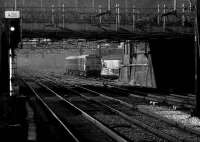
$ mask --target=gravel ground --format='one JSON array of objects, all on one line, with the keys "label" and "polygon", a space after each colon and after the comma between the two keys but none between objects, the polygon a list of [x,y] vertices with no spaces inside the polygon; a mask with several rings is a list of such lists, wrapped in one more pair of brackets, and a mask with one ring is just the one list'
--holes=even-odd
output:
[{"label": "gravel ground", "polygon": [[101,121],[110,126],[115,130],[121,134],[126,136],[128,138],[135,142],[146,141],[151,142],[149,141],[156,142],[161,142],[159,138],[147,132],[146,132],[140,128],[129,123],[120,117],[115,115],[114,116],[110,115],[106,115],[98,114],[94,116],[97,118]]},{"label": "gravel ground", "polygon": [[155,141],[160,141],[160,139],[154,135],[144,131],[136,126],[134,126],[119,116],[115,114],[114,114],[107,110],[102,106],[97,105],[86,101],[81,98],[78,101],[78,97],[76,101],[69,100],[71,102],[94,117],[98,120],[99,120],[105,124],[119,133],[126,138],[127,138],[133,141],[142,141],[146,140]]},{"label": "gravel ground", "polygon": [[[154,114],[163,118],[165,118],[170,121],[176,122],[178,124],[183,126],[187,128],[187,127],[197,131],[200,135],[200,121],[199,119],[195,117],[190,117],[192,116],[188,114],[180,111],[174,110],[172,110],[166,107],[151,106],[147,105],[140,105],[139,108],[143,108],[147,110],[153,114]],[[199,140],[200,142],[200,137]]]},{"label": "gravel ground", "polygon": [[136,110],[131,109],[116,102],[112,103],[110,102],[112,101],[106,101],[108,102],[103,102],[110,106],[127,114],[132,118],[140,121],[146,124],[151,127],[163,132],[181,139],[183,139],[187,141],[192,141],[197,142],[197,136],[184,131],[170,125],[163,121],[161,121],[155,118],[151,117],[139,112]]}]

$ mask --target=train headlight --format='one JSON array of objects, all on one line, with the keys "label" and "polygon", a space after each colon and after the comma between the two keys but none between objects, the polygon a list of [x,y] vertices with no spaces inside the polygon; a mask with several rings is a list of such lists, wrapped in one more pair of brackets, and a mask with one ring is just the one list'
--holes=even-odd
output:
[{"label": "train headlight", "polygon": [[15,27],[13,26],[11,26],[10,29],[11,32],[14,32],[15,31]]}]

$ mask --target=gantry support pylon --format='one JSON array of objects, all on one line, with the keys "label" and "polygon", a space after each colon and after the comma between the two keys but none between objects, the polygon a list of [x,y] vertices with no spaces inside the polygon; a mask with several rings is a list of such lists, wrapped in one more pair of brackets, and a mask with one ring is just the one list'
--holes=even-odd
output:
[{"label": "gantry support pylon", "polygon": [[200,30],[200,1],[198,0],[196,0],[196,5],[195,7],[196,13],[195,30],[195,85],[194,89],[195,87],[196,103],[196,107],[194,113],[194,115],[200,117],[200,52],[199,54],[200,50],[200,34],[199,36]]}]

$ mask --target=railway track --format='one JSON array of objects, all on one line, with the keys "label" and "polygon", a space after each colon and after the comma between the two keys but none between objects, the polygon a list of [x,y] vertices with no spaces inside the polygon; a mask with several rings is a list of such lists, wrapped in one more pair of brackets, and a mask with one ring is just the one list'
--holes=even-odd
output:
[{"label": "railway track", "polygon": [[[151,101],[155,101],[157,103],[161,103],[162,105],[163,101],[165,104],[173,105],[177,105],[177,103],[180,107],[185,108],[193,109],[195,105],[195,96],[191,94],[186,94],[180,95],[176,93],[173,93],[160,91],[158,92],[155,88],[153,91],[153,89],[149,92],[148,93],[144,91],[139,90],[132,87],[124,86],[117,85],[116,83],[111,80],[106,79],[96,78],[77,77],[73,77],[70,80],[79,80],[77,81],[82,83],[80,84],[92,85],[96,84],[101,86],[103,84],[104,86],[113,87],[119,91],[128,93],[134,97],[140,97],[147,100]],[[50,74],[50,76],[51,76],[55,78],[64,79],[62,78],[69,80],[69,75],[68,77],[58,74]],[[88,82],[84,81],[87,80]],[[48,77],[49,74],[47,74]],[[150,93],[151,92],[153,93]]]},{"label": "railway track", "polygon": [[[72,103],[80,108],[87,113],[92,116],[96,119],[100,121],[104,124],[110,128],[114,129],[112,130],[118,133],[130,141],[153,140],[151,141],[164,141],[167,140],[163,137],[157,137],[156,135],[152,135],[150,132],[142,130],[140,127],[138,127],[131,122],[126,119],[122,115],[111,109],[107,106],[92,99],[91,98],[73,90],[66,88],[62,88],[61,90],[60,86],[52,86],[48,84],[49,87],[56,92],[58,92],[68,100]],[[134,132],[138,131],[137,132],[137,133]],[[67,94],[65,93],[68,92]],[[76,96],[75,98],[73,97]],[[98,107],[98,111],[97,109]],[[137,136],[137,140],[136,138]]]},{"label": "railway track", "polygon": [[[110,110],[110,111],[119,115],[124,119],[130,123],[135,126],[139,126],[144,131],[148,131],[148,133],[154,133],[152,134],[157,136],[155,137],[159,137],[165,140],[172,141],[198,141],[199,137],[188,132],[179,129],[160,120],[156,119],[153,117],[145,115],[135,109],[133,109],[134,107],[134,103],[128,103],[122,99],[120,98],[126,98],[127,96],[124,97],[123,93],[121,97],[120,94],[117,99],[113,97],[116,96],[116,94],[113,96],[113,94],[109,92],[109,95],[102,94],[93,90],[81,86],[75,85],[76,86],[72,85],[74,83],[70,83],[70,81],[67,82],[63,82],[59,84],[66,84],[64,85],[62,90],[66,90],[63,92],[59,92],[65,96],[65,92],[69,91],[89,101],[93,101],[94,102],[102,105],[102,107],[105,107]],[[52,90],[60,91],[60,85],[58,86],[59,82],[55,82],[55,80],[51,80],[51,84],[49,78],[47,79],[43,79],[43,82],[46,83],[52,87]]]},{"label": "railway track", "polygon": [[[51,115],[64,130],[64,132],[67,136],[66,140],[78,142],[86,142],[84,141],[91,142],[103,142],[101,141],[110,142],[125,142],[129,141],[123,138],[115,132],[88,114],[87,113],[68,101],[64,98],[56,93],[45,85],[41,83],[37,83],[32,81],[30,83],[30,80],[27,84],[28,86],[37,98]],[[94,111],[92,112],[99,111],[100,113],[100,108],[96,107],[92,109],[88,108],[88,107],[85,103],[85,105],[82,103],[86,108],[89,111]],[[76,105],[78,105],[78,103],[80,108],[80,101],[78,101]]]},{"label": "railway track", "polygon": [[[170,106],[174,109],[178,109],[190,111],[194,108],[196,103],[195,98],[195,96],[190,94],[189,95],[185,94],[184,95],[180,95],[173,93],[159,92],[159,93],[155,90],[147,92],[148,91],[143,91],[133,88],[129,87],[128,89],[125,85],[124,87],[117,85],[114,83],[107,80],[106,81],[102,80],[98,80],[102,83],[100,84],[98,83],[95,84],[102,86],[101,84],[103,83],[103,85],[107,87],[108,88],[112,88],[109,90],[115,90],[115,92],[124,94],[130,94],[128,95],[134,98],[140,98],[147,101],[152,102],[150,103],[166,106]],[[85,83],[83,82],[82,84],[94,86],[89,83]],[[94,81],[93,78],[92,81]]]},{"label": "railway track", "polygon": [[[141,91],[141,88],[138,92],[138,89],[130,88],[130,86],[127,90],[127,86],[122,87],[112,82],[108,82],[104,83],[104,80],[98,79],[98,81],[95,80],[91,78],[87,79],[74,77],[67,77],[59,74],[49,73],[45,73],[45,76],[47,78],[52,79],[58,82],[61,80],[66,81],[64,80],[69,81],[74,84],[89,86],[105,86],[111,90],[113,90],[117,93],[115,94],[120,93],[125,95],[125,96],[129,95],[129,97],[139,100],[145,101],[150,103],[159,105],[160,106],[165,106],[170,107],[174,109],[178,109],[184,111],[188,112],[186,113],[191,113],[191,112],[195,106],[196,101],[195,100],[195,96],[193,95],[184,95],[186,96],[176,94],[159,92],[160,93],[153,91],[148,92],[146,91]],[[44,73],[42,73],[42,77],[44,74]]]},{"label": "railway track", "polygon": [[[37,110],[40,114],[37,114],[36,121],[41,121],[40,118],[44,120],[41,120],[47,124],[51,125],[53,124],[54,126],[50,128],[52,128],[56,130],[54,131],[59,131],[59,133],[63,133],[62,138],[57,141],[60,141],[66,139],[68,139],[73,142],[79,142],[79,140],[77,138],[68,128],[61,120],[53,110],[49,104],[47,102],[49,101],[43,97],[51,97],[47,95],[47,94],[43,96],[40,95],[41,91],[40,86],[36,85],[36,84],[29,80],[27,81],[19,79],[23,82],[23,83],[25,87],[22,89],[26,88],[26,95],[29,94],[27,97],[29,98],[29,102],[34,109],[36,113]],[[39,90],[37,91],[36,92],[36,87]],[[47,130],[45,129],[45,131],[49,131]],[[57,139],[53,139],[51,140],[55,140]],[[52,132],[55,133],[57,132]],[[38,122],[40,123],[42,122]],[[41,114],[42,113],[44,114]]]},{"label": "railway track", "polygon": [[114,85],[107,85],[107,90],[111,90],[116,93],[117,92],[126,95],[128,94],[130,97],[135,98],[140,98],[147,101],[154,103],[160,106],[170,106],[174,108],[172,109],[176,109],[176,108],[184,110],[189,110],[189,111],[195,107],[195,98],[190,96],[184,96],[172,94],[160,93],[149,93],[135,90],[131,90],[125,89],[121,87],[118,87]]},{"label": "railway track", "polygon": [[[96,85],[97,86],[106,86],[109,88],[111,88],[116,91],[114,92],[120,93],[118,92],[125,94],[129,94],[130,97],[136,98],[140,98],[144,100],[148,101],[154,104],[162,105],[167,106],[165,105],[170,106],[174,109],[180,109],[190,111],[195,107],[195,96],[193,95],[180,95],[173,93],[167,93],[159,92],[159,93],[154,90],[147,93],[147,92],[135,89],[130,88],[130,86],[128,90],[126,87],[122,87],[114,83],[107,80],[106,81],[101,79],[96,80],[91,78],[87,79],[82,78],[78,78],[74,77],[70,79],[60,75],[56,74],[57,75],[50,75],[51,77],[49,78],[52,78],[53,77],[56,81],[58,77],[58,80],[63,80],[63,78],[67,80],[69,80],[75,84],[79,84],[92,86]],[[86,79],[87,81],[87,82],[85,81]],[[47,76],[49,76],[48,74]]]},{"label": "railway track", "polygon": [[[153,123],[156,124],[158,123],[159,126],[163,126],[163,128],[158,128],[160,132],[161,131],[167,131],[173,135],[180,138],[180,136],[182,140],[179,141],[190,141],[186,139],[191,139],[191,132],[186,130],[181,130],[176,128],[176,125],[174,126],[170,124],[165,124],[167,123],[162,121],[161,119],[159,123],[158,122],[158,118],[157,118],[150,116],[146,116],[144,117],[144,114],[136,110],[134,110],[136,113],[136,115],[133,113],[133,109],[130,109],[135,105],[128,104],[125,102],[121,101],[121,99],[117,100],[119,99],[114,98],[114,100],[110,95],[109,97],[105,96],[104,98],[103,96],[103,95],[87,89],[86,90],[93,93],[93,98],[95,95],[94,94],[102,96],[103,98],[102,97],[99,101],[99,96],[92,99],[104,104],[115,111],[115,112],[120,113],[124,116],[125,116],[125,119],[132,120],[134,120],[138,114],[139,116],[139,118],[132,123],[134,123],[139,124],[141,127],[146,128],[150,130],[152,132],[154,132],[158,134],[159,132],[153,129],[150,128],[152,128],[151,126],[148,128],[145,126],[141,125],[142,123],[146,121],[149,124]],[[80,92],[79,93],[87,95],[87,98],[88,97],[92,97],[92,96],[88,96],[89,93],[84,91],[82,91],[86,88],[81,87],[83,90]],[[191,141],[198,141],[198,137],[197,139],[194,135],[194,139],[192,140]],[[146,119],[142,119],[145,121],[140,122],[141,116]],[[73,88],[77,91],[77,90],[81,91],[77,87]],[[120,112],[124,112],[125,110],[125,114],[124,114]],[[162,132],[159,134],[162,135]],[[122,98],[127,98],[125,97],[124,97]],[[107,100],[107,101],[105,100],[106,98]],[[157,126],[156,126],[154,127],[159,127]],[[133,116],[131,117],[128,116]],[[185,136],[184,138],[182,137]],[[172,130],[174,131],[171,131]]]},{"label": "railway track", "polygon": [[[119,135],[115,134],[117,135],[112,136],[114,134],[107,134],[109,135],[113,137],[116,141],[135,141],[135,138],[139,139],[136,141],[144,140],[144,139],[148,140],[152,139],[152,141],[166,141],[165,138],[160,138],[147,132],[132,124],[119,115],[112,111],[108,109],[108,107],[99,104],[99,103],[86,99],[81,96],[77,95],[73,93],[73,94],[67,97],[65,93],[65,100],[67,99],[71,103],[79,109],[84,113],[85,112],[91,116],[95,119],[95,123],[99,121],[100,121],[105,125],[109,127],[113,132],[111,133],[118,133]],[[54,89],[50,89],[52,86],[50,88],[40,82],[40,85],[44,87],[51,92],[56,95],[57,93],[53,91],[55,88]],[[126,139],[128,140],[124,140],[123,138],[120,138],[120,134],[121,135]],[[60,91],[60,87],[56,88]],[[106,133],[106,131],[104,130],[105,132],[103,133]],[[137,137],[134,136],[138,135],[137,136]],[[102,138],[101,141],[103,141]]]},{"label": "railway track", "polygon": [[143,91],[139,91],[135,89],[128,89],[123,87],[117,86],[113,84],[112,84],[107,85],[113,88],[114,88],[119,91],[125,92],[133,96],[134,97],[140,97],[147,100],[154,101],[157,103],[161,103],[159,104],[162,105],[162,103],[170,105],[172,105],[176,106],[180,108],[189,109],[193,109],[195,106],[195,97],[194,95],[190,95],[184,94],[185,95],[180,95],[173,93],[160,93],[156,92],[148,93]]}]

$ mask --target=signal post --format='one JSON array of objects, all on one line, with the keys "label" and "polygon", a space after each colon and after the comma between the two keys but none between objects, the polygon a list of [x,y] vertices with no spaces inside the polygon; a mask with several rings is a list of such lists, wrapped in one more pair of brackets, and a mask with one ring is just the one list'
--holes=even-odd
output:
[{"label": "signal post", "polygon": [[23,142],[25,140],[24,136],[27,134],[24,130],[28,129],[27,128],[25,119],[26,115],[25,98],[20,94],[18,85],[16,82],[16,78],[14,78],[13,73],[13,60],[15,56],[14,53],[15,49],[17,48],[18,44],[21,40],[20,31],[20,12],[18,11],[6,11],[5,10],[3,23],[0,23],[0,79],[1,83],[0,88],[0,111],[1,117],[0,122],[1,139],[5,139],[8,141],[19,141]]},{"label": "signal post", "polygon": [[8,56],[7,60],[8,64],[9,65],[3,68],[7,68],[9,71],[9,73],[7,75],[7,80],[9,80],[9,87],[6,88],[9,88],[9,96],[15,95],[14,94],[14,89],[12,88],[16,87],[13,85],[14,77],[14,69],[16,68],[15,65],[14,59],[15,57],[15,49],[17,48],[18,44],[21,40],[20,20],[20,12],[18,11],[5,11],[4,23],[5,27],[5,38],[6,46],[4,47],[6,51],[5,51]]}]

